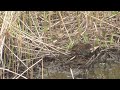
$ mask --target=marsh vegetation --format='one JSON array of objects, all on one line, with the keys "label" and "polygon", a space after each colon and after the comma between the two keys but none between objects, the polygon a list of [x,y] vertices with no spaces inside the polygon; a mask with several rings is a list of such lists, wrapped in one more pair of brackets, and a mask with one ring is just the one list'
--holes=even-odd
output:
[{"label": "marsh vegetation", "polygon": [[120,12],[116,11],[0,11],[0,26],[1,30],[0,37],[0,78],[3,79],[116,79],[120,78],[120,50],[120,46],[119,42],[120,38]]}]

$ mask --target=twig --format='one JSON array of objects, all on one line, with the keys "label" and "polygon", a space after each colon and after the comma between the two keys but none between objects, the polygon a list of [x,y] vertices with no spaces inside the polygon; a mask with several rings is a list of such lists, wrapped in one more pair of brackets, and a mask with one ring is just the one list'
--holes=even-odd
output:
[{"label": "twig", "polygon": [[74,77],[72,69],[70,67],[70,71],[73,79],[74,79]]},{"label": "twig", "polygon": [[[25,73],[31,68],[37,64],[44,59],[41,59],[39,60],[35,63],[32,65],[21,74],[17,77],[15,78],[17,79]],[[14,79],[14,78],[13,77],[13,79]]]},{"label": "twig", "polygon": [[[19,75],[21,74],[19,74],[8,69],[2,68],[0,67],[1,70],[7,71],[17,75]],[[28,79],[26,77],[21,75],[22,78]]]}]

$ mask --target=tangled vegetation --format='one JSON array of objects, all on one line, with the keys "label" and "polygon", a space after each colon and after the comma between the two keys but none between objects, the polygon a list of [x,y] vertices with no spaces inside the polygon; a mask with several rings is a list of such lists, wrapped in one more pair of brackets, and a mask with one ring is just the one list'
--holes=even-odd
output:
[{"label": "tangled vegetation", "polygon": [[[81,78],[115,78],[120,78],[119,67],[119,51],[120,25],[120,12],[116,11],[0,11],[0,26],[1,30],[0,37],[0,62],[1,60],[0,67],[0,78],[3,79],[47,79],[53,78],[58,79],[70,78],[68,79]],[[111,62],[114,61],[115,63]]]}]

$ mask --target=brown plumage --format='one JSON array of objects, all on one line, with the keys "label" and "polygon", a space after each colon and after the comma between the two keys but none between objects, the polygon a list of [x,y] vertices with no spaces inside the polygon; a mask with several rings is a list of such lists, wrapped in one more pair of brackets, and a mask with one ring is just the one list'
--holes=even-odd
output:
[{"label": "brown plumage", "polygon": [[85,44],[80,42],[76,44],[70,49],[71,53],[72,54],[77,55],[81,55],[85,56],[90,54],[91,50],[90,52],[91,45],[89,44]]}]

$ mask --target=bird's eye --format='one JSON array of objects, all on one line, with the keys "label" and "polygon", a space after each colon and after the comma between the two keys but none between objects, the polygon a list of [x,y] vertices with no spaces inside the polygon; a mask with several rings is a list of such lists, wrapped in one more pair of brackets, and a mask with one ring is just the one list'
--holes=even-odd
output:
[{"label": "bird's eye", "polygon": [[35,47],[35,50],[39,50],[41,49],[37,47],[36,49]]}]

